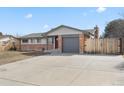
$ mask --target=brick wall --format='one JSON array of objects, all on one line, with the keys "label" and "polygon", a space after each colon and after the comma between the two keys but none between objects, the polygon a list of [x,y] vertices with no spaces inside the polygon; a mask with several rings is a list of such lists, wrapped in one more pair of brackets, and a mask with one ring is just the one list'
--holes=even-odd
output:
[{"label": "brick wall", "polygon": [[[41,51],[44,49],[42,48],[47,49],[47,45],[45,44],[24,44],[22,45],[21,46],[21,50],[24,51],[31,51],[29,50]],[[53,45],[48,45],[48,49],[53,49]]]},{"label": "brick wall", "polygon": [[62,51],[62,36],[60,34],[58,37],[58,48],[60,51],[61,53]]},{"label": "brick wall", "polygon": [[80,49],[80,53],[83,53],[84,51],[84,34],[80,34],[79,36],[79,40],[80,46],[79,45]]}]

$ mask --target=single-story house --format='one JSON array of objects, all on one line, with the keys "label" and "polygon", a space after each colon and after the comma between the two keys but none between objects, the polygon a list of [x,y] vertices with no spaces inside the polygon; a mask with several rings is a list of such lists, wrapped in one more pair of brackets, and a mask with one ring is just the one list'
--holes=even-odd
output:
[{"label": "single-story house", "polygon": [[57,51],[61,53],[82,53],[84,52],[85,44],[86,39],[91,38],[98,38],[99,36],[99,28],[97,26],[92,29],[81,30],[81,29],[74,28],[69,26],[68,26],[63,25],[59,26],[45,33],[34,33],[27,35],[21,37],[21,49],[24,51],[34,50],[38,50],[38,51],[42,50]]}]

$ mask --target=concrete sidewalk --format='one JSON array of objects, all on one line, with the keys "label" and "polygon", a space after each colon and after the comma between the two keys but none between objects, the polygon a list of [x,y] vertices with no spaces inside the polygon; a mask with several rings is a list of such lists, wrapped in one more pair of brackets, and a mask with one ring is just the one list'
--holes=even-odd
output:
[{"label": "concrete sidewalk", "polygon": [[6,85],[13,86],[11,85],[26,86],[32,86],[37,85],[35,86],[42,85],[124,85],[124,67],[123,69],[124,64],[124,60],[122,56],[101,56],[81,55],[66,55],[60,56],[62,55],[55,56],[47,55],[45,56],[41,56],[33,58],[20,61],[13,63],[0,66],[0,85]]}]

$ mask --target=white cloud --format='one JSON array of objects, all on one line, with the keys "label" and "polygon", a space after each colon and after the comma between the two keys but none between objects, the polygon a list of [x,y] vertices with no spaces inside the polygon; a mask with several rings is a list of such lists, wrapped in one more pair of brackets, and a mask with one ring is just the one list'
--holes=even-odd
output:
[{"label": "white cloud", "polygon": [[107,10],[105,9],[107,8],[102,7],[98,7],[96,11],[99,13],[101,13]]},{"label": "white cloud", "polygon": [[25,17],[26,19],[30,19],[34,16],[30,13],[28,14],[26,14]]},{"label": "white cloud", "polygon": [[49,27],[49,25],[45,24],[43,27],[43,29],[45,29]]}]

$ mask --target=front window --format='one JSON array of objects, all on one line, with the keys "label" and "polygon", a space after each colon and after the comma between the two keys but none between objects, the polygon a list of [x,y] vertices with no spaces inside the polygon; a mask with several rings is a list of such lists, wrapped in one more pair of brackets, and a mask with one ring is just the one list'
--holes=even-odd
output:
[{"label": "front window", "polygon": [[22,43],[28,43],[28,39],[24,39],[23,38]]},{"label": "front window", "polygon": [[39,37],[37,40],[37,43],[41,43],[41,39]]},{"label": "front window", "polygon": [[41,39],[41,44],[47,44],[47,43],[46,39]]},{"label": "front window", "polygon": [[48,44],[52,44],[53,43],[53,39],[52,38],[48,38]]},{"label": "front window", "polygon": [[30,41],[32,44],[34,40],[32,39],[30,39]]}]

